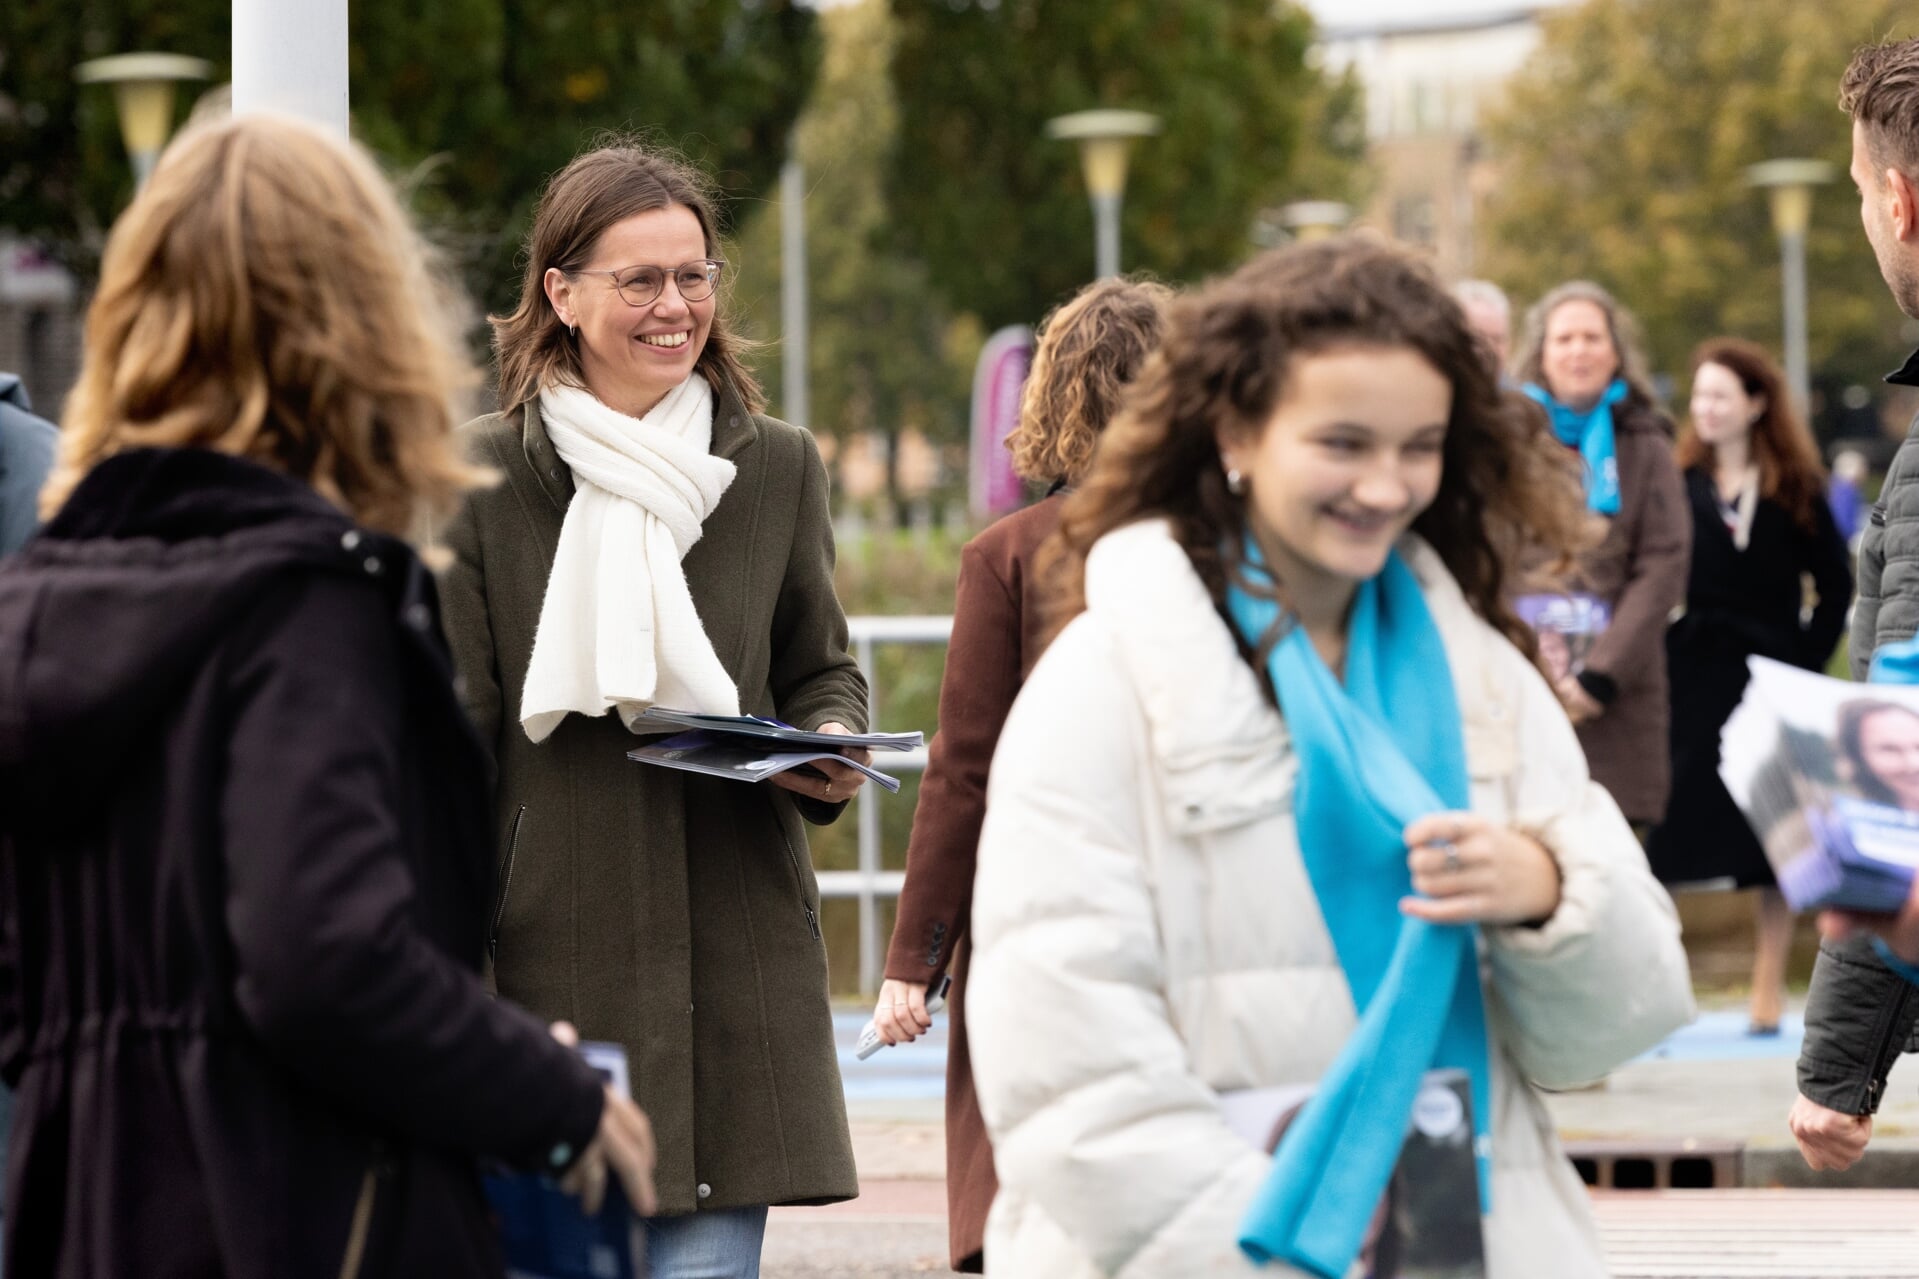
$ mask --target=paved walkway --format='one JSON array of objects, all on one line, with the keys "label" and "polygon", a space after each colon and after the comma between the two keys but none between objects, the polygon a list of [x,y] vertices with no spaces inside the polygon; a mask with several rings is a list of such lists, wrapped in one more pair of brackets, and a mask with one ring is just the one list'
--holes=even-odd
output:
[{"label": "paved walkway", "polygon": [[[1800,1161],[1783,1122],[1794,1096],[1800,1024],[1789,1016],[1779,1038],[1750,1039],[1738,1011],[1710,1011],[1652,1053],[1620,1069],[1599,1089],[1553,1096],[1547,1101],[1564,1138],[1674,1148],[1687,1139],[1736,1142],[1744,1149],[1744,1190],[1612,1193],[1594,1200],[1617,1279],[1726,1279],[1845,1276],[1919,1279],[1919,1058],[1907,1058],[1895,1069],[1867,1160],[1849,1177],[1811,1174]],[[823,1279],[827,1276],[912,1276],[945,1272],[946,1258],[941,1112],[944,1042],[940,1029],[919,1044],[883,1051],[862,1064],[851,1053],[864,1015],[852,1011],[839,1018],[842,1062],[863,1192],[860,1199],[830,1208],[775,1210],[770,1221],[764,1271],[767,1279]],[[1832,1187],[1877,1186],[1834,1195]]]}]

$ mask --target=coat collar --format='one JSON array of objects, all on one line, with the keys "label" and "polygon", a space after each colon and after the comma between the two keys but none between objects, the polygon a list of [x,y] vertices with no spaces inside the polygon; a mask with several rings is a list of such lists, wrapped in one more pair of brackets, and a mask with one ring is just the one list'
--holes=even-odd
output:
[{"label": "coat collar", "polygon": [[[1113,640],[1142,708],[1175,830],[1229,824],[1284,806],[1290,793],[1291,767],[1285,727],[1232,632],[1165,520],[1153,519],[1127,526],[1102,537],[1087,558],[1085,585],[1087,611]],[[1473,721],[1500,714],[1501,691],[1489,686],[1491,631],[1472,611],[1458,585],[1429,544],[1408,533],[1398,548],[1419,582],[1446,646],[1463,717],[1468,721],[1468,756],[1475,754]],[[1272,768],[1274,754],[1284,754],[1287,768]]]},{"label": "coat collar", "polygon": [[1908,358],[1901,368],[1885,376],[1884,381],[1891,384],[1906,386],[1919,386],[1919,350],[1915,350]]},{"label": "coat collar", "polygon": [[[564,511],[570,503],[574,489],[571,471],[553,446],[534,397],[527,400],[519,407],[523,455],[541,489],[557,509]],[[757,442],[759,434],[753,415],[749,413],[736,387],[728,379],[714,379],[715,405],[710,452],[714,456],[732,461]]]}]

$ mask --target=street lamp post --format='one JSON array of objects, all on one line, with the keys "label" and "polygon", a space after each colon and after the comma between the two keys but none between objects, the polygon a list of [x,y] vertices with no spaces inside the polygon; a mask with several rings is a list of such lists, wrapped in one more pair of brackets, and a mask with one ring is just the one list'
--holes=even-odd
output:
[{"label": "street lamp post", "polygon": [[113,86],[122,138],[134,170],[137,186],[143,186],[172,130],[175,87],[181,81],[204,81],[212,73],[210,64],[198,58],[159,53],[137,53],[104,57],[81,63],[75,69],[76,80],[83,84],[107,84]]},{"label": "street lamp post", "polygon": [[1159,133],[1160,120],[1148,112],[1105,109],[1077,112],[1053,118],[1046,125],[1047,137],[1078,142],[1083,172],[1094,214],[1096,229],[1096,273],[1100,279],[1120,274],[1120,210],[1126,179],[1129,150],[1134,139]]},{"label": "street lamp post", "polygon": [[805,241],[805,174],[794,142],[781,171],[780,225],[781,235],[783,376],[782,381],[782,415],[791,425],[807,427],[810,421],[807,280]]},{"label": "street lamp post", "polygon": [[1832,181],[1833,166],[1823,161],[1804,159],[1779,159],[1751,166],[1746,171],[1748,185],[1767,191],[1775,233],[1779,236],[1782,257],[1783,335],[1788,385],[1802,416],[1808,413],[1810,401],[1807,344],[1807,294],[1804,239],[1809,225],[1814,187]]}]

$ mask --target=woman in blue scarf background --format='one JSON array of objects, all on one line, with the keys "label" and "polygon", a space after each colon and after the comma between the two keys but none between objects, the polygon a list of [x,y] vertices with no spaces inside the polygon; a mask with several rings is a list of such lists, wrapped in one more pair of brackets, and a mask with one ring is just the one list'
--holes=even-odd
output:
[{"label": "woman in blue scarf background", "polygon": [[[1571,462],[1484,366],[1460,309],[1423,264],[1382,242],[1352,236],[1275,252],[1173,304],[1163,339],[1061,517],[1057,635],[1016,701],[993,764],[974,900],[973,1061],[1002,1187],[988,1222],[987,1248],[999,1276],[1190,1276],[1274,1269],[1343,1279],[1355,1265],[1391,1275],[1368,1235],[1409,1124],[1449,1137],[1480,1184],[1419,1187],[1447,1199],[1491,1279],[1605,1274],[1585,1195],[1531,1086],[1584,1083],[1651,1045],[1690,1015],[1690,989],[1673,911],[1614,802],[1591,779],[1561,704],[1526,654],[1533,638],[1509,605],[1503,547],[1531,544],[1572,554],[1589,532]],[[1429,1105],[1428,1071],[1457,1070],[1472,1109]],[[1274,1127],[1294,1094],[1311,1096],[1279,1137]]]},{"label": "woman in blue scarf background", "polygon": [[1663,820],[1671,787],[1666,632],[1668,618],[1685,597],[1692,539],[1692,513],[1672,451],[1673,423],[1657,408],[1629,314],[1598,284],[1575,280],[1552,289],[1530,311],[1513,371],[1528,396],[1544,408],[1550,437],[1581,458],[1588,508],[1607,523],[1604,539],[1582,555],[1566,586],[1599,602],[1609,620],[1603,631],[1583,642],[1583,663],[1556,679],[1556,687],[1577,729],[1594,778],[1609,791],[1629,820],[1644,829]]}]

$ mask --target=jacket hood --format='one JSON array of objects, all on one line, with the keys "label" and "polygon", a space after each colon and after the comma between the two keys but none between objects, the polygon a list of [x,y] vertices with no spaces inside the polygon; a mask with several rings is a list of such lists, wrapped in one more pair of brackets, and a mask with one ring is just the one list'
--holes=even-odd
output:
[{"label": "jacket hood", "polygon": [[186,684],[280,574],[292,567],[372,572],[363,566],[399,544],[364,531],[307,486],[257,464],[206,450],[131,450],[96,466],[37,539],[0,568],[0,809],[41,809],[50,815],[83,800],[180,698]]},{"label": "jacket hood", "polygon": [[18,375],[9,373],[0,373],[0,403],[9,404],[24,411],[31,411],[31,403],[24,384]]}]

